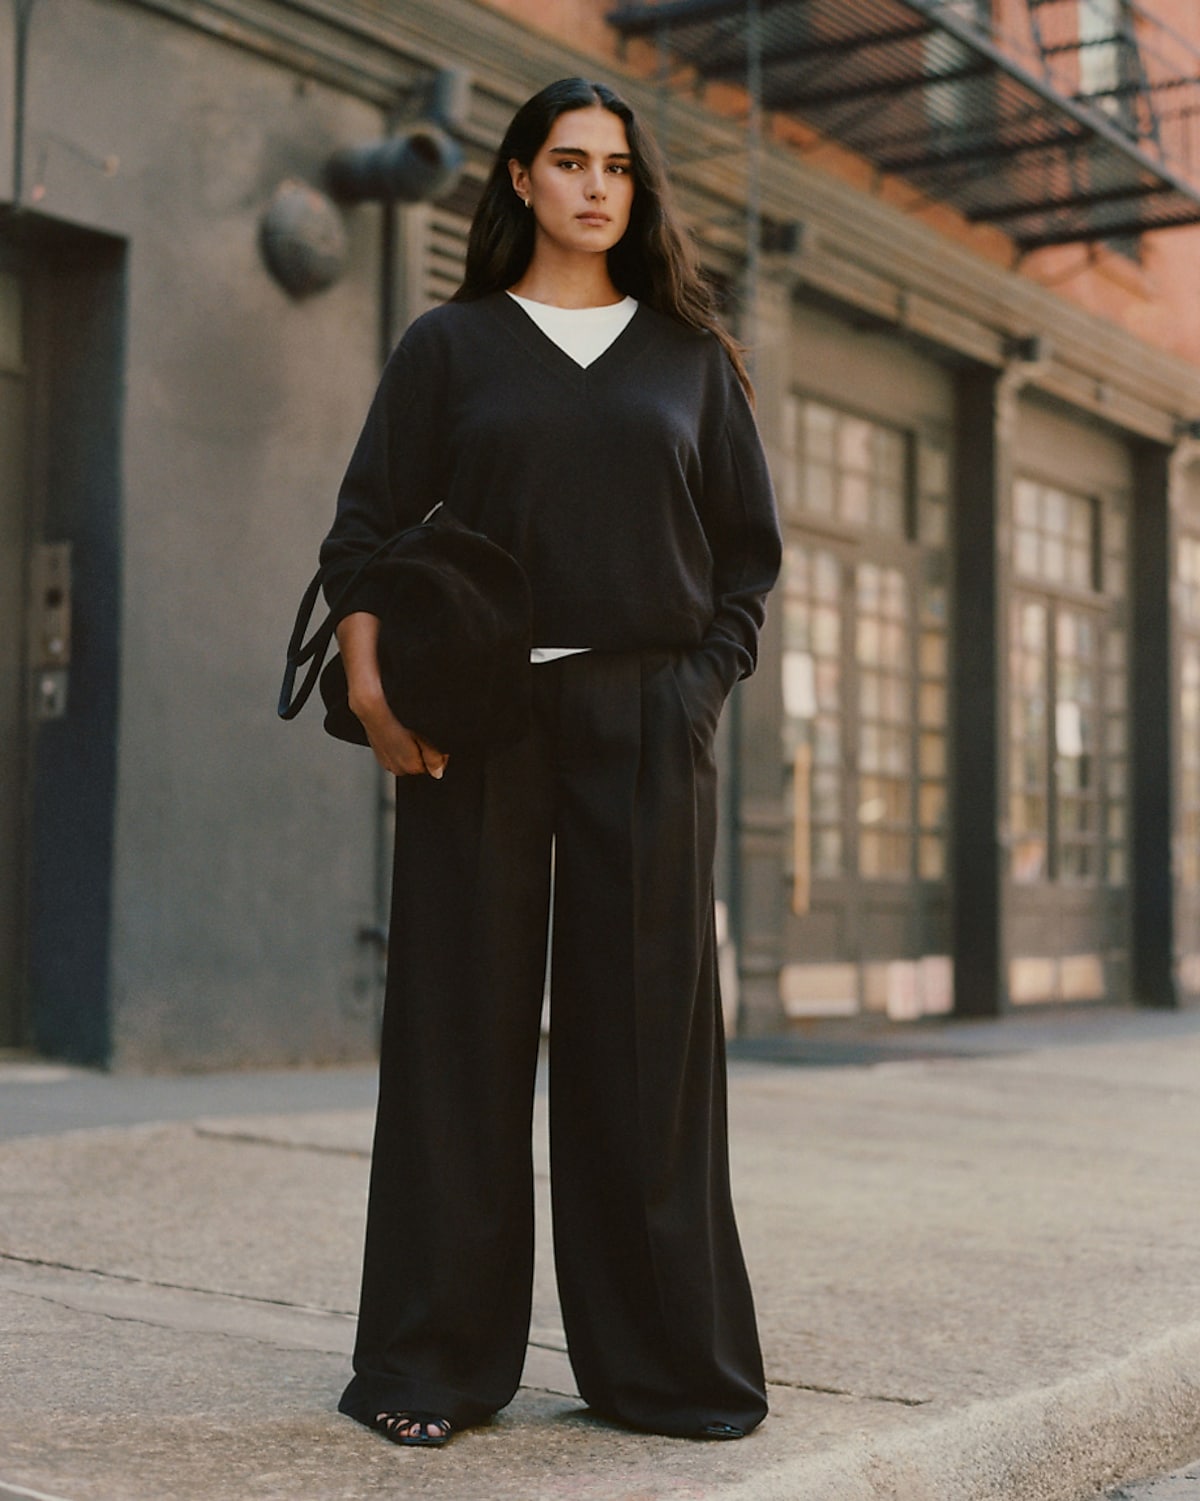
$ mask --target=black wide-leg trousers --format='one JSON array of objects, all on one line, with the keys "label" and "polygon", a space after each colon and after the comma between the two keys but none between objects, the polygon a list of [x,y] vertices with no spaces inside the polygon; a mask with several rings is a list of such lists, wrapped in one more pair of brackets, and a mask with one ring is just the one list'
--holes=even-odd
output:
[{"label": "black wide-leg trousers", "polygon": [[354,1374],[339,1408],[367,1424],[381,1411],[429,1410],[463,1426],[480,1422],[512,1400],[521,1376],[530,1319],[534,1221],[531,1131],[554,851],[550,1091],[552,1201],[556,1271],[570,1358],[582,1396],[601,1416],[684,1437],[715,1421],[752,1429],[767,1410],[753,1305],[729,1195],[723,1035],[715,963],[712,887],[716,810],[712,704],[695,703],[681,651],[579,654],[535,667],[534,730],[521,744],[482,756],[453,755],[443,779],[405,778],[398,783],[396,856],[378,1108]]}]

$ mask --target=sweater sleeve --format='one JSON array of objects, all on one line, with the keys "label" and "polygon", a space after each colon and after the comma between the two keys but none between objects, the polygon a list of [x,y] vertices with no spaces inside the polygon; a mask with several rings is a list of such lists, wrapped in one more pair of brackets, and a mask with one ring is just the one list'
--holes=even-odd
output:
[{"label": "sweater sleeve", "polygon": [[714,614],[700,647],[718,669],[727,692],[739,678],[748,676],[756,666],[758,637],[765,615],[765,600],[778,575],[781,561],[781,539],[771,478],[751,407],[726,355],[720,351],[725,385],[719,422],[713,424],[712,439],[704,461],[703,520],[713,560]]},{"label": "sweater sleeve", "polygon": [[368,582],[360,580],[343,596],[347,583],[362,560],[398,529],[418,522],[443,496],[438,470],[435,385],[428,371],[418,370],[418,359],[401,343],[389,358],[339,490],[334,522],[320,549],[319,560],[326,574],[322,585],[336,621],[359,610],[380,615],[387,598]]}]

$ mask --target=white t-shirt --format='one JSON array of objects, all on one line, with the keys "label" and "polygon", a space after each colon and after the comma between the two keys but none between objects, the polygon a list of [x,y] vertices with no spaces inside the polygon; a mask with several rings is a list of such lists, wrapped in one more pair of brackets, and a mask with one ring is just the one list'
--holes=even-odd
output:
[{"label": "white t-shirt", "polygon": [[[611,345],[632,319],[638,307],[637,300],[630,296],[615,304],[583,308],[564,308],[527,299],[510,292],[510,296],[548,337],[583,368],[587,368]],[[536,664],[590,649],[576,647],[533,647],[530,660]]]},{"label": "white t-shirt", "polygon": [[582,367],[587,368],[612,344],[634,316],[638,306],[637,300],[627,295],[621,302],[604,306],[580,308],[566,308],[533,301],[510,292],[510,296],[551,340]]}]

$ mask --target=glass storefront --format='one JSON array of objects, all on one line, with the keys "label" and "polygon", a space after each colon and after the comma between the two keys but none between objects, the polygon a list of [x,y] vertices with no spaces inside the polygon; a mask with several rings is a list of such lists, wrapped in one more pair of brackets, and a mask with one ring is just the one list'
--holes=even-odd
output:
[{"label": "glass storefront", "polygon": [[[1127,567],[1126,515],[1121,505],[1024,477],[1013,486],[1012,533],[1013,592],[1009,610],[1009,819],[1012,881],[1030,893],[1031,905],[1019,901],[1015,915],[1013,985],[1014,1000],[1096,999],[1105,993],[1104,949],[1093,932],[1103,903],[1088,899],[1086,891],[1123,887],[1126,879],[1128,789],[1125,598]],[[1063,974],[1077,976],[1064,988]]]},{"label": "glass storefront", "polygon": [[[948,664],[945,557],[948,468],[944,448],[915,434],[797,395],[789,400],[785,426],[787,458],[780,489],[787,538],[780,592],[783,614],[783,753],[792,827],[789,870],[797,945],[810,959],[857,964],[874,956],[870,932],[920,932],[908,917],[923,883],[941,883],[946,867]],[[911,963],[924,949],[896,939],[891,959]]]}]

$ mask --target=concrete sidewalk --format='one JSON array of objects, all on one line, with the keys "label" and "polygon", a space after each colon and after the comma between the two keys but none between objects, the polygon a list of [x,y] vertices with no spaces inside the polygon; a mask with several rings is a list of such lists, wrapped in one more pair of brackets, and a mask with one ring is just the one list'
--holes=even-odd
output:
[{"label": "concrete sidewalk", "polygon": [[0,1493],[88,1501],[349,1501],[379,1496],[455,1501],[700,1501],[1056,1501],[1091,1497],[1114,1482],[1194,1458],[1200,1441],[1200,1017],[1101,1013],[1036,1024],[1028,1020],[882,1034],[864,1047],[849,1033],[835,1067],[785,1067],[786,1047],[731,1064],[732,1143],[740,1220],[759,1305],[772,1402],[770,1420],[746,1442],[704,1445],[616,1431],[590,1419],[575,1396],[554,1298],[546,1221],[544,1119],[536,1136],[542,1232],[532,1337],[522,1390],[505,1414],[440,1451],[401,1450],[334,1413],[352,1341],[371,1121],[363,1105],[273,1114],[224,1115],[13,1137],[0,1146]]}]

